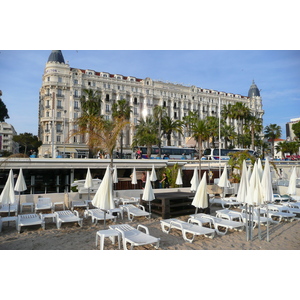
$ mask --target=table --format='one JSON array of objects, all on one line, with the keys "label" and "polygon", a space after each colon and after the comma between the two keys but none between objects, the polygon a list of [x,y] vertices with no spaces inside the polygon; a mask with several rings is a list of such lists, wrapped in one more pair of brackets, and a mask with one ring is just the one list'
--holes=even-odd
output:
[{"label": "table", "polygon": [[[6,222],[8,222],[8,226],[9,224],[9,222],[13,221],[15,222],[16,229],[18,229],[17,226],[18,228],[17,224],[18,226],[18,217],[16,216],[10,216],[8,217],[2,217],[1,219],[1,223]],[[2,230],[2,224],[0,224],[0,233]]]},{"label": "table", "polygon": [[113,244],[115,243],[115,237],[118,237],[118,246],[120,250],[120,243],[121,233],[116,230],[112,229],[106,229],[108,230],[103,230],[97,231],[96,236],[96,248],[98,244],[98,238],[100,238],[100,250],[103,250],[104,246],[104,241],[105,237],[109,237]]},{"label": "table", "polygon": [[34,210],[34,203],[21,203],[20,208],[20,213],[24,212],[23,211],[23,207],[28,206],[30,207],[32,213]]},{"label": "table", "polygon": [[120,208],[116,208],[108,210],[110,211],[110,213],[114,214],[112,213],[117,213],[118,217],[120,215],[123,221],[123,210]]},{"label": "table", "polygon": [[40,213],[42,221],[44,222],[45,220],[45,218],[52,218],[53,223],[57,223],[57,214],[53,213],[44,214]]},{"label": "table", "polygon": [[[195,207],[191,205],[192,202],[195,195],[194,193],[182,192],[166,192],[164,193],[155,193],[155,200],[151,201],[151,212],[160,215],[163,219],[167,219],[173,217],[190,214],[195,212]],[[149,202],[142,200],[142,193],[140,199],[141,204],[145,206],[147,211]]]}]

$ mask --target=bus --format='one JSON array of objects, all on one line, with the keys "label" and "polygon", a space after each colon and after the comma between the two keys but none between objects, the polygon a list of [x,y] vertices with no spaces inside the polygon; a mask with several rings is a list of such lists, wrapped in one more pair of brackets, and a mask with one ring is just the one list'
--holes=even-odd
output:
[{"label": "bus", "polygon": [[[229,153],[233,153],[241,151],[249,151],[247,152],[251,155],[257,156],[257,154],[254,150],[244,149],[236,149],[238,148],[232,149],[225,149],[209,148],[204,150],[204,158],[208,160],[219,160],[221,157],[221,160],[229,160],[230,158]],[[220,151],[220,157],[219,154],[219,149]]]},{"label": "bus", "polygon": [[[162,146],[161,149],[161,158],[168,159],[194,159],[198,154],[197,150],[193,148],[182,147],[166,146]],[[157,146],[152,146],[151,158],[158,158],[159,151],[159,147]],[[147,153],[147,147],[142,146],[140,147],[135,148],[135,152],[138,148],[142,151],[142,158],[148,158]]]}]

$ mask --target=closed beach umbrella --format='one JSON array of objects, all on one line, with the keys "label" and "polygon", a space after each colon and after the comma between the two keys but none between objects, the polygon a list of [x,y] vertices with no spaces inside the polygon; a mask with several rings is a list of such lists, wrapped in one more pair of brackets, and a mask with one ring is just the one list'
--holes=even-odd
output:
[{"label": "closed beach umbrella", "polygon": [[206,172],[205,172],[197,189],[196,193],[192,202],[192,205],[196,207],[196,212],[197,214],[198,208],[204,209],[208,207],[207,190],[206,176]]},{"label": "closed beach umbrella", "polygon": [[227,165],[225,163],[225,166],[223,170],[222,174],[217,185],[220,187],[224,187],[223,188],[231,186],[230,185],[230,183],[228,179],[227,169]]},{"label": "closed beach umbrella", "polygon": [[242,173],[240,182],[239,187],[237,194],[237,199],[235,199],[239,202],[245,202],[246,200],[247,191],[249,183],[248,180],[247,169],[246,162],[244,159],[242,167]]},{"label": "closed beach umbrella", "polygon": [[112,188],[112,179],[111,172],[109,166],[107,166],[105,174],[101,183],[92,201],[92,204],[96,207],[106,210],[115,208],[115,204],[113,199]]},{"label": "closed beach umbrella", "polygon": [[15,184],[14,191],[20,192],[19,193],[19,204],[20,202],[20,193],[26,190],[27,190],[27,185],[26,185],[22,170],[22,168],[20,168],[19,174],[17,180]]},{"label": "closed beach umbrella", "polygon": [[[110,209],[114,209],[115,207],[115,203],[113,199],[112,184],[112,178],[110,168],[111,167],[107,166],[105,174],[101,183],[92,201],[93,206],[94,206],[105,211]],[[104,228],[105,226],[105,221],[107,220],[104,220]]]},{"label": "closed beach umbrella", "polygon": [[150,181],[155,182],[157,179],[156,172],[154,166],[155,165],[152,165],[152,169],[150,177]]},{"label": "closed beach umbrella", "polygon": [[[270,166],[268,156],[265,163],[265,167],[263,173],[261,184],[262,188],[262,192],[263,200],[265,203],[273,200],[273,193],[272,182]],[[269,241],[269,220],[267,219],[267,241]],[[268,218],[268,205],[267,207],[267,216]]]},{"label": "closed beach umbrella", "polygon": [[197,189],[199,184],[199,180],[197,168],[195,168],[194,171],[193,176],[190,182],[191,184],[191,189],[189,189],[193,192],[194,190],[194,193]]},{"label": "closed beach umbrella", "polygon": [[117,168],[115,165],[113,168],[114,172],[113,173],[113,183],[118,183]]},{"label": "closed beach umbrella", "polygon": [[296,193],[296,179],[297,181],[296,167],[293,167],[293,168],[289,181],[288,189],[287,190],[287,194],[290,195],[295,195]]},{"label": "closed beach umbrella", "polygon": [[0,202],[3,206],[5,204],[9,206],[8,216],[9,214],[10,216],[10,205],[16,203],[14,191],[14,185],[13,172],[14,171],[10,170],[8,178],[0,196]]},{"label": "closed beach umbrella", "polygon": [[88,198],[90,201],[90,188],[94,187],[93,186],[93,182],[90,170],[90,168],[88,168],[88,169],[84,185],[85,186],[83,187],[88,189]]},{"label": "closed beach umbrella", "polygon": [[225,197],[225,188],[230,187],[230,183],[228,179],[227,170],[227,166],[225,163],[225,166],[223,170],[222,174],[217,185],[218,185],[218,186],[223,188],[223,197]]},{"label": "closed beach umbrella", "polygon": [[146,182],[142,197],[142,200],[150,202],[149,203],[149,211],[151,217],[151,201],[155,199],[155,197],[150,180],[149,171],[147,171],[147,175]]},{"label": "closed beach umbrella", "polygon": [[178,171],[178,172],[175,184],[178,185],[182,185],[183,184],[182,179],[181,172],[179,168]]},{"label": "closed beach umbrella", "polygon": [[262,159],[258,158],[257,165],[258,172],[260,180],[262,180],[263,172],[263,170],[261,160]]},{"label": "closed beach umbrella", "polygon": [[131,183],[134,185],[138,184],[137,183],[137,178],[136,171],[135,167],[134,167],[132,175],[132,178]]}]

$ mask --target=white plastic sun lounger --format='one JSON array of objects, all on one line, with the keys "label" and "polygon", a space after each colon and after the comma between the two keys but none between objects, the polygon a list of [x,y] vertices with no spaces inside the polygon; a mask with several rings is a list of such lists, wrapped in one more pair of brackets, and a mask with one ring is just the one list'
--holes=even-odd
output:
[{"label": "white plastic sun lounger", "polygon": [[[284,220],[292,222],[296,216],[296,214],[290,213],[285,211],[284,206],[280,207],[282,206],[272,205],[268,205],[268,212],[271,217],[278,217],[280,223],[283,219]],[[266,213],[266,208],[264,212]]]},{"label": "white plastic sun lounger", "polygon": [[[206,214],[201,213],[199,214],[190,215],[191,219],[189,219],[189,222],[193,223],[197,223],[199,225],[205,222],[209,222],[211,227],[211,224],[213,224],[216,231],[218,235],[225,235],[228,231],[230,229],[241,231],[244,229],[245,225],[243,222],[240,222],[228,220],[216,217]],[[225,228],[225,232],[221,231],[220,232],[220,227]]]},{"label": "white plastic sun lounger", "polygon": [[[241,212],[233,211],[228,209],[224,209],[222,210],[217,210],[216,213],[216,217],[217,217],[230,220],[233,221],[243,222],[245,225],[246,221],[246,214],[244,210]],[[260,223],[261,225],[265,225],[268,223],[266,222],[273,223],[279,223],[275,221],[270,217],[268,218],[265,216],[260,216]],[[253,228],[257,227],[258,223],[258,219],[257,210],[254,211],[253,220]],[[264,212],[261,208],[261,212],[259,213],[263,214]]]},{"label": "white plastic sun lounger", "polygon": [[243,205],[243,203],[235,201],[230,198],[215,198],[215,197],[209,200],[211,205],[216,204],[221,204],[222,208],[226,209],[225,208],[225,206],[228,206],[230,208],[232,206],[238,206]]},{"label": "white plastic sun lounger", "polygon": [[[118,225],[110,225],[109,227],[120,232],[122,236],[123,245],[123,249],[127,251],[127,243],[130,243],[130,249],[132,250],[134,246],[152,245],[157,249],[159,248],[160,238],[152,237],[154,236],[149,235],[149,231],[147,227],[142,225],[138,225],[136,230],[134,227],[133,227],[127,224],[122,224]],[[141,228],[145,230],[146,233],[140,231]]]},{"label": "white plastic sun lounger", "polygon": [[[162,231],[168,234],[172,228],[176,229],[181,230],[183,237],[184,240],[189,242],[192,243],[196,235],[203,235],[210,238],[213,238],[215,234],[215,230],[214,229],[208,228],[182,221],[178,219],[164,219],[166,220],[161,220],[161,225]],[[191,234],[193,235],[191,239],[187,237],[187,233]],[[170,229],[165,229],[168,228]]]},{"label": "white plastic sun lounger", "polygon": [[134,217],[149,217],[150,213],[145,211],[145,207],[141,205],[138,205],[138,207],[131,204],[127,204],[129,205],[123,205],[119,206],[123,209],[123,211],[127,213],[128,219],[128,220],[133,221]]},{"label": "white plastic sun lounger", "polygon": [[80,216],[76,210],[73,212],[69,210],[64,210],[66,211],[59,211],[55,212],[56,216],[56,224],[58,229],[60,228],[62,223],[77,222],[82,228],[83,219],[78,217]]},{"label": "white plastic sun lounger", "polygon": [[98,224],[96,223],[99,221],[104,221],[104,219],[107,220],[112,220],[116,221],[117,216],[114,216],[108,212],[109,213],[105,213],[103,210],[99,209],[86,209],[84,213],[84,218],[86,218],[90,216],[92,219],[92,223]]},{"label": "white plastic sun lounger", "polygon": [[298,215],[300,214],[300,207],[299,209],[298,205],[294,205],[294,204],[290,202],[289,203],[285,203],[281,206],[279,205],[275,205],[277,208],[277,206],[282,209],[280,210],[283,212],[287,212]]},{"label": "white plastic sun lounger", "polygon": [[83,208],[88,209],[89,207],[89,203],[85,200],[81,200],[77,201],[71,201],[71,209],[73,212],[75,208]]},{"label": "white plastic sun lounger", "polygon": [[41,210],[51,210],[52,214],[54,210],[54,208],[53,204],[50,198],[38,198],[37,202],[35,206],[35,211],[36,213]]},{"label": "white plastic sun lounger", "polygon": [[18,215],[17,228],[19,234],[21,230],[21,227],[26,226],[41,225],[42,228],[45,229],[45,221],[42,220],[40,215],[36,214],[26,214],[22,215]]}]

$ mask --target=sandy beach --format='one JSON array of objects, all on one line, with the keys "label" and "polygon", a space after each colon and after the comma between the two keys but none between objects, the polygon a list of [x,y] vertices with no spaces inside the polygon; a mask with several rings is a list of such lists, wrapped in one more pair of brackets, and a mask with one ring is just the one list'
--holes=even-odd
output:
[{"label": "sandy beach", "polygon": [[[224,236],[217,235],[212,239],[202,236],[197,236],[192,244],[184,241],[180,230],[172,229],[169,234],[162,232],[160,222],[161,218],[155,218],[147,219],[143,217],[137,218],[132,223],[125,215],[123,220],[117,218],[117,224],[127,223],[136,228],[138,224],[142,224],[148,227],[150,234],[161,239],[159,250],[300,250],[300,223],[298,219],[291,222],[282,222],[278,224],[272,224],[270,227],[270,241],[268,242],[266,238],[266,227],[262,225],[262,241],[258,237],[258,230],[254,228],[253,241],[247,241],[245,231],[230,231]],[[82,228],[76,223],[69,223],[63,224],[61,228],[57,229],[55,223],[50,219],[46,219],[45,231],[39,226],[23,227],[20,234],[18,234],[13,223],[8,228],[7,224],[3,224],[3,229],[0,235],[0,250],[100,250],[95,244],[96,231],[104,229],[103,221],[95,225],[91,223],[91,218],[84,219]],[[109,239],[105,239],[105,249],[112,250],[118,250],[117,244],[112,244]],[[139,250],[157,250],[150,245],[133,248]],[[183,216],[178,218],[187,222],[189,216]],[[114,222],[107,221],[106,228]],[[80,215],[83,216],[83,211],[79,210]]]}]

